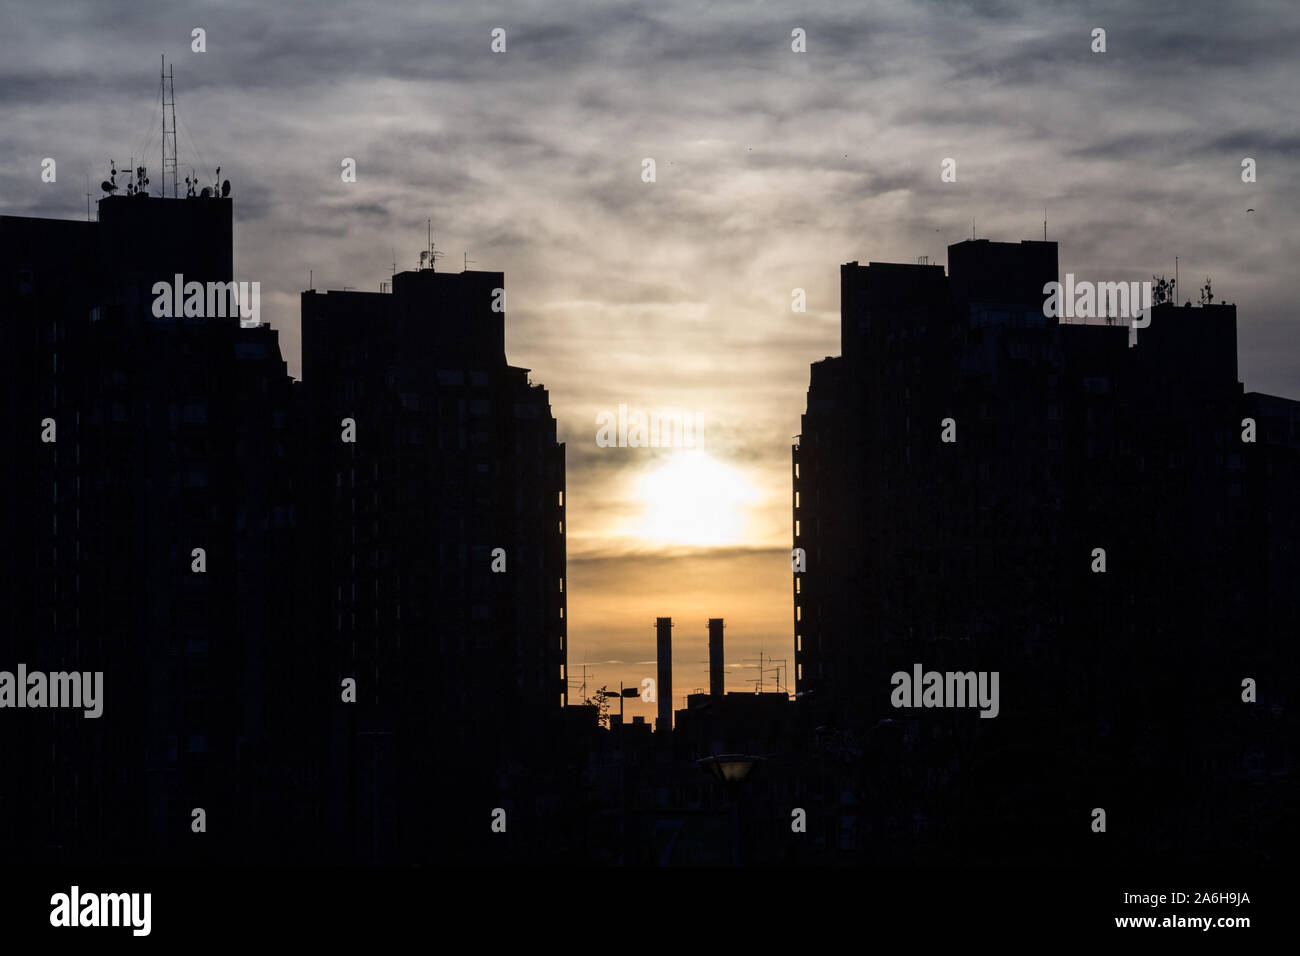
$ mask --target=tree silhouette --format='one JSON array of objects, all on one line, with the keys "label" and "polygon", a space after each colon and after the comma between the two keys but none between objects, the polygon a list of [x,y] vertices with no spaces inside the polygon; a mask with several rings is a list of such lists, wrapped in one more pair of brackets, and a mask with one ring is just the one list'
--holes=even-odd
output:
[{"label": "tree silhouette", "polygon": [[607,685],[602,685],[597,691],[594,698],[590,697],[586,698],[584,702],[587,705],[596,707],[598,714],[598,725],[602,727],[608,727],[609,713],[609,700],[607,694]]}]

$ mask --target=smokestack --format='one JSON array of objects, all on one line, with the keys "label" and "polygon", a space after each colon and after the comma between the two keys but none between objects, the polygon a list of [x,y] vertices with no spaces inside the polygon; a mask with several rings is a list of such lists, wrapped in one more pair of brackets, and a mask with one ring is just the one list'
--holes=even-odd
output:
[{"label": "smokestack", "polygon": [[655,729],[657,733],[670,734],[672,727],[672,674],[671,635],[672,621],[670,617],[661,617],[656,619],[657,645],[657,686],[658,718]]},{"label": "smokestack", "polygon": [[718,699],[724,695],[723,660],[723,636],[724,620],[720,618],[708,619],[708,643],[710,686],[710,696]]}]

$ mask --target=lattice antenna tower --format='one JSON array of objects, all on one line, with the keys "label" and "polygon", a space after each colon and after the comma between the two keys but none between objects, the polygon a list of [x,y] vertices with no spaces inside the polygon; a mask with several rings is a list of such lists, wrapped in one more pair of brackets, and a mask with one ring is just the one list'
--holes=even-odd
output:
[{"label": "lattice antenna tower", "polygon": [[[174,90],[174,66],[169,70],[165,64],[165,55],[161,57],[160,86],[160,93],[163,111],[161,144],[162,158],[162,173],[160,189],[160,195],[165,197],[165,187],[169,171],[173,185],[173,198],[178,198],[178,153]],[[170,127],[168,121],[168,113],[170,109]]]}]

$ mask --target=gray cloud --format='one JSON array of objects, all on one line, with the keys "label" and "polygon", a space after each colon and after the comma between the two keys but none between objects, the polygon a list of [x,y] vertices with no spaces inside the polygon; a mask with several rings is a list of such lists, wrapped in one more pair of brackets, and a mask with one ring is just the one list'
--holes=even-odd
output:
[{"label": "gray cloud", "polygon": [[[446,269],[459,268],[463,254],[508,276],[508,356],[547,386],[568,447],[572,539],[599,552],[602,523],[633,505],[619,489],[646,460],[594,448],[594,414],[619,403],[700,409],[715,421],[716,451],[771,493],[760,543],[778,547],[787,536],[789,443],[799,426],[810,362],[838,352],[838,264],[847,260],[946,261],[945,247],[970,233],[1006,240],[1039,237],[1044,204],[1064,271],[1140,280],[1182,261],[1187,289],[1211,273],[1217,290],[1240,305],[1241,373],[1249,389],[1300,394],[1289,280],[1297,210],[1295,68],[1300,12],[1286,1],[1227,8],[1215,3],[828,3],[663,1],[652,6],[536,0],[496,10],[476,3],[272,5],[256,3],[4,3],[0,49],[0,212],[79,218],[110,157],[157,165],[157,55],[164,50],[176,66],[182,166],[208,177],[218,162],[235,185],[237,270],[264,283],[264,312],[280,331],[291,371],[299,371],[298,295],[313,273],[316,287],[377,289],[392,267],[411,268],[431,217]],[[41,157],[59,159],[59,183],[39,183]],[[1241,157],[1259,160],[1259,183],[1240,183]],[[508,53],[489,53],[489,31],[507,28]],[[208,53],[189,52],[190,29],[207,29]],[[1107,29],[1108,53],[1089,52],[1092,27]],[[958,183],[939,182],[942,158],[957,159]],[[358,183],[340,182],[342,158],[358,160]],[[791,289],[806,289],[809,313],[790,312]],[[790,52],[790,30],[807,30],[808,53]],[[656,159],[658,182],[640,182],[644,157]]]}]

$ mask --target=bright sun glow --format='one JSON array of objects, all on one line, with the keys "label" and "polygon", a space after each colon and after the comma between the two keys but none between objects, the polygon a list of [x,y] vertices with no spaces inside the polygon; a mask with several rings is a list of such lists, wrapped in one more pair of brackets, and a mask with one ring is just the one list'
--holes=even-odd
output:
[{"label": "bright sun glow", "polygon": [[747,526],[746,508],[759,496],[740,472],[698,451],[685,451],[677,453],[642,476],[637,483],[637,496],[644,508],[636,533],[641,538],[667,543],[701,546],[722,546],[742,543]]}]

